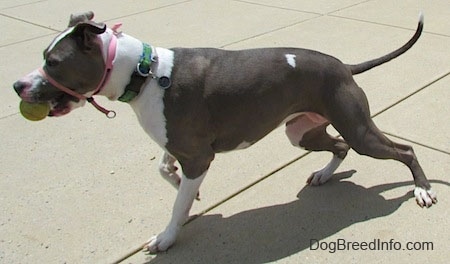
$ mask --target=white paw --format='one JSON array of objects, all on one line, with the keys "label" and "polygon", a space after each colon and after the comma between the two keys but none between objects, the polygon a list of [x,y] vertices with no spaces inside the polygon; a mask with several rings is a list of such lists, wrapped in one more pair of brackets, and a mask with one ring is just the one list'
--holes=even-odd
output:
[{"label": "white paw", "polygon": [[337,157],[338,156],[333,156],[332,160],[322,169],[318,171],[312,173],[312,175],[308,178],[307,183],[311,185],[316,186],[326,183],[332,176],[335,171],[339,166],[342,162],[343,160]]},{"label": "white paw", "polygon": [[312,173],[312,175],[308,178],[307,183],[314,186],[316,186],[321,185],[325,183],[332,177],[332,173],[325,169],[323,169]]},{"label": "white paw", "polygon": [[414,190],[414,195],[416,199],[417,204],[421,207],[425,207],[423,206],[429,207],[433,204],[437,203],[437,196],[435,192],[432,189],[426,190],[420,187],[416,187]]},{"label": "white paw", "polygon": [[144,247],[144,251],[149,253],[151,254],[155,254],[159,252],[162,252],[166,251],[169,247],[173,245],[176,239],[176,232],[171,232],[166,230],[158,235],[150,238]]}]

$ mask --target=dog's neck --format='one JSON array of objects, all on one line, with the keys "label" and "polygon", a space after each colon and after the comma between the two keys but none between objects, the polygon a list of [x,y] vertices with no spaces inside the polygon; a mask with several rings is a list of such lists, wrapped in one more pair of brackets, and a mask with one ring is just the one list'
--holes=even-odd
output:
[{"label": "dog's neck", "polygon": [[[111,100],[117,100],[123,93],[125,88],[130,81],[131,76],[139,61],[142,53],[142,42],[137,39],[122,33],[117,33],[117,43],[116,56],[113,63],[113,68],[109,80],[98,94],[106,97]],[[110,29],[109,29],[100,36],[103,47],[103,57],[106,58],[106,54],[111,38],[112,34],[116,34]]]}]

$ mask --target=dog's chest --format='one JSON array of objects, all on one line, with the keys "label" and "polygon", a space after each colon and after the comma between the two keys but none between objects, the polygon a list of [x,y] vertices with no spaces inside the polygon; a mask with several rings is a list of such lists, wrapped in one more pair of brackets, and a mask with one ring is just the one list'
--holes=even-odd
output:
[{"label": "dog's chest", "polygon": [[162,76],[171,77],[173,65],[174,65],[174,52],[170,50],[156,47],[156,51],[158,55],[158,66],[154,73],[156,78],[149,81],[141,90],[141,92],[137,98],[130,103],[138,118],[141,125],[148,135],[160,146],[167,151],[165,147],[168,141],[166,127],[166,118],[164,115],[164,95],[165,91],[158,83],[157,78]]},{"label": "dog's chest", "polygon": [[164,104],[163,100],[164,96],[164,89],[161,89],[154,78],[146,86],[141,93],[137,99],[130,103],[136,114],[139,121],[145,132],[160,146],[165,149],[165,147],[168,141],[167,137],[166,128],[166,119],[164,115]]}]

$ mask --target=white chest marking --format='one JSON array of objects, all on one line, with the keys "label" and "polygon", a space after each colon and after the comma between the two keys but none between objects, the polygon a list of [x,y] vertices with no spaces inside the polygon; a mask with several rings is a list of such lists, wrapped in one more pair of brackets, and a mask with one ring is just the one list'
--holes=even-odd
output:
[{"label": "white chest marking", "polygon": [[[159,86],[156,79],[152,79],[142,90],[141,94],[134,100],[130,103],[135,112],[142,127],[150,137],[164,149],[168,141],[166,127],[166,118],[164,115],[164,104],[163,99],[165,90]],[[174,55],[173,51],[160,48],[156,48],[158,56],[158,67],[154,73],[157,77],[165,76],[170,77],[173,65]]]},{"label": "white chest marking", "polygon": [[286,60],[287,58],[287,63],[293,68],[297,67],[296,66],[296,59],[295,61],[296,55],[292,54],[285,54]]}]

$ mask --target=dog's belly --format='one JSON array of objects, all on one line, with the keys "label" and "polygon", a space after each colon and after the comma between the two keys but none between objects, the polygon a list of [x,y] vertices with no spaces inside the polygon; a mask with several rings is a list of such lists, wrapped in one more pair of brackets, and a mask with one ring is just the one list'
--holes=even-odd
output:
[{"label": "dog's belly", "polygon": [[258,141],[268,134],[278,126],[280,122],[275,122],[272,120],[267,120],[260,116],[254,116],[250,118],[229,120],[229,122],[222,123],[213,129],[215,135],[214,140],[211,145],[215,153],[225,152],[240,149],[245,149]]},{"label": "dog's belly", "polygon": [[[248,148],[268,134],[276,128],[286,123],[286,134],[293,145],[298,145],[304,134],[308,131],[314,128],[329,122],[325,117],[313,112],[297,112],[299,113],[290,114],[275,125],[270,126],[262,124],[261,125],[262,119],[256,123],[251,121],[246,125],[244,129],[235,128],[234,130],[222,135],[222,137],[216,138],[213,144],[213,148],[217,153],[230,151]],[[260,131],[260,133],[254,133],[254,131]]]}]

